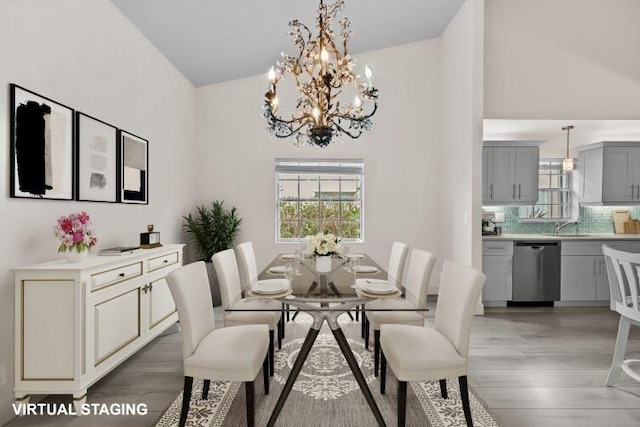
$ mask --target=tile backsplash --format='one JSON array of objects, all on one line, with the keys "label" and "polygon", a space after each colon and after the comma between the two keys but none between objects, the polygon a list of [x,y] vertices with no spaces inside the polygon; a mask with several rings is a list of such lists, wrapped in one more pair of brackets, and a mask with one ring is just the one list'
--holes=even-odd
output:
[{"label": "tile backsplash", "polygon": [[[613,210],[629,210],[633,219],[640,219],[640,206],[611,207],[589,206],[581,206],[579,210],[580,222],[580,229],[581,233],[614,233],[612,214]],[[522,221],[520,218],[520,207],[484,207],[482,211],[499,212],[505,213],[505,222],[496,224],[502,227],[503,234],[537,234],[552,233],[554,228],[554,222],[538,222],[527,220]],[[575,231],[575,226],[569,225],[562,230],[563,233],[571,233]]]}]

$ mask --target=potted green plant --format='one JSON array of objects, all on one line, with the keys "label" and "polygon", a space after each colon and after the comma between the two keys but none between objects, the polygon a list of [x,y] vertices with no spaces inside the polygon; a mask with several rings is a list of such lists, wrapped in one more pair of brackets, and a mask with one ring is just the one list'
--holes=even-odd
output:
[{"label": "potted green plant", "polygon": [[189,214],[183,217],[185,221],[183,225],[187,233],[189,233],[192,241],[195,245],[199,259],[206,262],[211,286],[214,307],[221,304],[219,288],[211,259],[214,254],[221,251],[232,248],[240,230],[242,219],[238,217],[235,206],[229,210],[224,208],[224,201],[213,201],[210,207],[203,205],[199,206],[195,215]]}]

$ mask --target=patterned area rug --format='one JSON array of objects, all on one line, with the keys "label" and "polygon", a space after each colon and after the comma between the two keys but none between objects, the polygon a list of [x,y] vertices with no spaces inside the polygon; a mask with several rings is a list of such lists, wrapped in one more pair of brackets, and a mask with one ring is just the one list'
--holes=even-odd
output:
[{"label": "patterned area rug", "polygon": [[[322,329],[277,422],[277,426],[374,426],[376,422],[331,332],[325,324]],[[201,400],[202,381],[195,380],[187,423],[190,427],[237,426],[246,425],[246,417],[244,385],[240,383],[211,382],[208,400]],[[407,426],[453,427],[466,425],[459,396],[457,379],[448,380],[449,399],[442,399],[438,382],[413,382],[407,396]],[[266,397],[263,393],[262,374],[256,380],[256,426],[266,425],[311,323],[311,316],[300,314],[295,322],[288,322],[282,350],[276,352],[275,376],[271,380],[271,392]],[[379,394],[379,382],[373,374],[373,351],[364,349],[364,343],[360,336],[360,324],[352,321],[346,316],[341,316],[340,323],[369,386],[387,424],[391,426],[396,424],[397,414],[396,381],[389,368],[387,372],[387,391],[385,395]],[[490,427],[500,425],[471,391],[470,401],[475,427]],[[158,422],[157,427],[178,426],[182,397],[182,392]]]}]

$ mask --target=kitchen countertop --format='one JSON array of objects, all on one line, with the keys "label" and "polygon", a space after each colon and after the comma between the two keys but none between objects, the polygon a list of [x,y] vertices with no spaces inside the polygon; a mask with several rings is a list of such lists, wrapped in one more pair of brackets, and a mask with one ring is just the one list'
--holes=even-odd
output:
[{"label": "kitchen countertop", "polygon": [[561,234],[555,236],[550,234],[513,234],[491,235],[482,235],[483,241],[498,241],[502,240],[509,241],[577,241],[602,240],[640,240],[640,234],[625,234],[603,233],[582,233],[578,235],[571,233]]}]

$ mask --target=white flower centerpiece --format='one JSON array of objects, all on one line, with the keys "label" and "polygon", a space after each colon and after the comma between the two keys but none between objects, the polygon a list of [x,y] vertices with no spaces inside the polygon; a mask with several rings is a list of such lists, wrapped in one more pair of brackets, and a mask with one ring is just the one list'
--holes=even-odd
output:
[{"label": "white flower centerpiece", "polygon": [[331,272],[331,258],[342,256],[344,248],[341,242],[341,238],[326,232],[324,233],[319,233],[313,236],[308,236],[310,251],[310,256],[316,259],[316,270],[319,272]]}]

